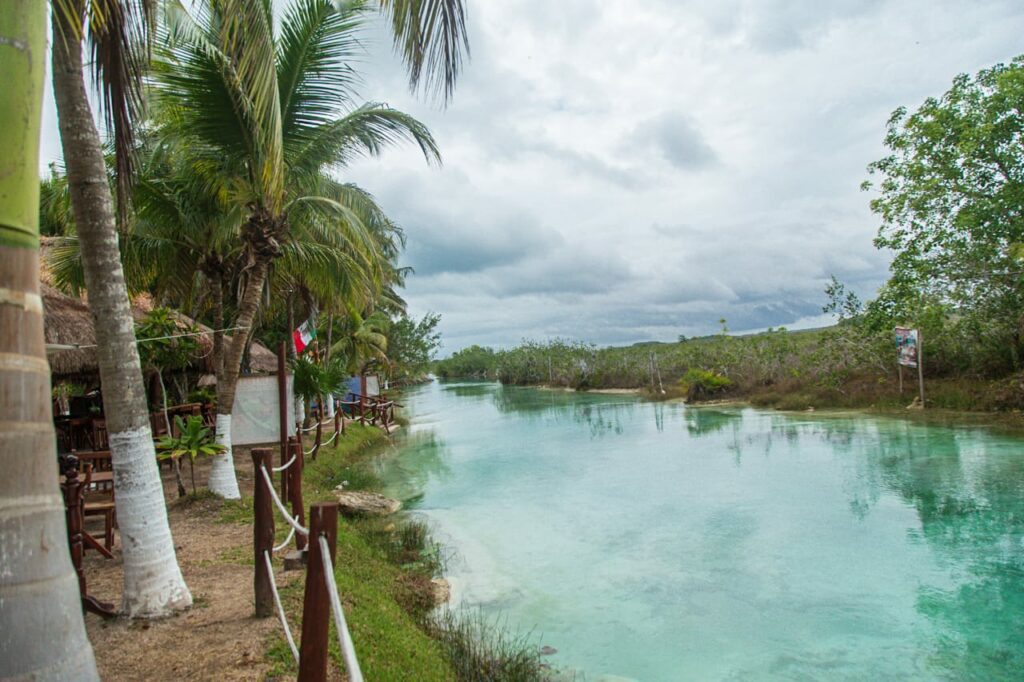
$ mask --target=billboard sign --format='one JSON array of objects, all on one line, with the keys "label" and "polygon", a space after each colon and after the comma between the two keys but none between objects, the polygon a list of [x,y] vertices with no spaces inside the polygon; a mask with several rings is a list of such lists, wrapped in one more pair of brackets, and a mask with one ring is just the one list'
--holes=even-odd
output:
[{"label": "billboard sign", "polygon": [[918,359],[919,355],[918,350],[918,330],[900,327],[895,327],[895,337],[897,349],[897,361],[899,365],[916,368],[918,365]]}]

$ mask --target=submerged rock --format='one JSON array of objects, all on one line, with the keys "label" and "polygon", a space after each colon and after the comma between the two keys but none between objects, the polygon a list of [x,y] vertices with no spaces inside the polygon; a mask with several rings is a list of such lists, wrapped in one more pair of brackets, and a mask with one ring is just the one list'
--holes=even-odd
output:
[{"label": "submerged rock", "polygon": [[546,645],[541,648],[539,652],[541,656],[549,656],[557,653],[557,649],[548,645]]},{"label": "submerged rock", "polygon": [[435,578],[431,580],[433,601],[437,607],[448,602],[451,596],[451,587],[449,582],[443,578]]},{"label": "submerged rock", "polygon": [[341,513],[347,516],[356,516],[360,515],[373,516],[385,516],[397,512],[401,507],[401,502],[376,493],[367,492],[336,490],[336,495]]}]

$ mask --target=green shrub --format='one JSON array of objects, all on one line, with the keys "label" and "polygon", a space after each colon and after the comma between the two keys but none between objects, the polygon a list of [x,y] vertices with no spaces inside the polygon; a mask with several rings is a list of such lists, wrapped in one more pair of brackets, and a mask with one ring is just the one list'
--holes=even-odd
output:
[{"label": "green shrub", "polygon": [[684,389],[687,395],[687,400],[691,401],[702,400],[723,391],[732,385],[732,381],[727,377],[717,372],[691,367],[686,372],[679,382],[680,386]]}]

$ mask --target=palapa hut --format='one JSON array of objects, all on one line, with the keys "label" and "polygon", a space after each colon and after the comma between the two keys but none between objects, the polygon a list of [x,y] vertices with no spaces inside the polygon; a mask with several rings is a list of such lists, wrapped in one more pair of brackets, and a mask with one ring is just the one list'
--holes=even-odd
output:
[{"label": "palapa hut", "polygon": [[[95,382],[98,377],[98,363],[95,346],[96,336],[90,311],[84,300],[65,295],[44,281],[40,283],[44,307],[45,341],[54,382],[71,382],[82,383]],[[213,373],[212,352],[212,330],[183,314],[174,312],[183,331],[194,325],[200,332],[207,332],[197,337],[200,351],[191,369],[203,373]],[[275,373],[277,368],[276,356],[260,343],[253,341],[250,351],[250,367],[254,373]],[[132,303],[132,310],[136,323],[140,321],[155,307],[149,296],[137,296]]]}]

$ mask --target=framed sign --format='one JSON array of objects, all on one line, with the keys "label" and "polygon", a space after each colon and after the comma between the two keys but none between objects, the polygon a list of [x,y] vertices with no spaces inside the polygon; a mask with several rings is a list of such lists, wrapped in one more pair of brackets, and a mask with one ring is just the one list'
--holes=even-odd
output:
[{"label": "framed sign", "polygon": [[899,365],[914,368],[918,367],[919,357],[919,339],[918,330],[900,327],[895,327],[895,337],[897,349],[897,361]]}]

